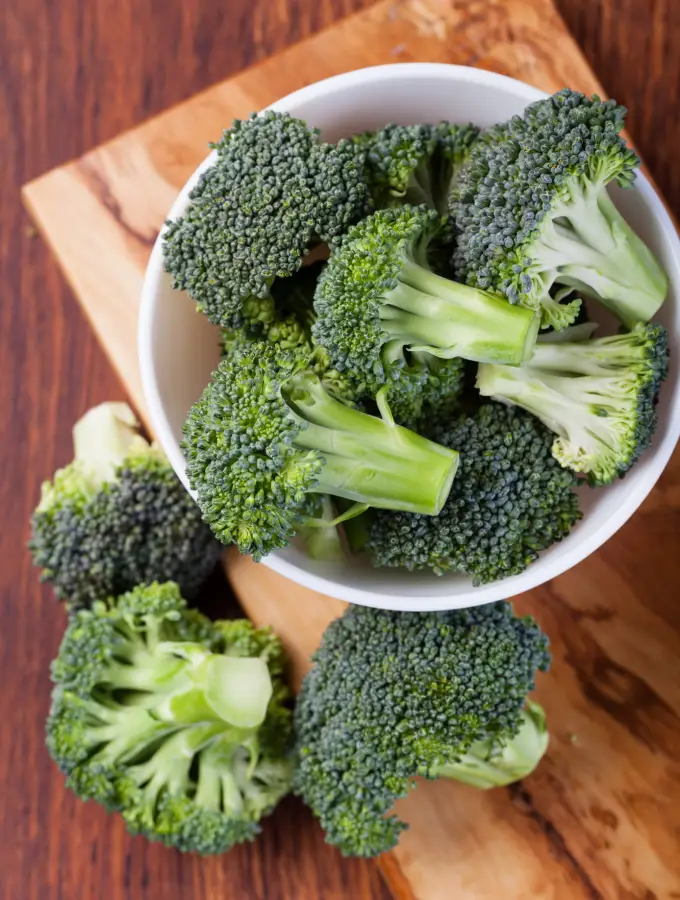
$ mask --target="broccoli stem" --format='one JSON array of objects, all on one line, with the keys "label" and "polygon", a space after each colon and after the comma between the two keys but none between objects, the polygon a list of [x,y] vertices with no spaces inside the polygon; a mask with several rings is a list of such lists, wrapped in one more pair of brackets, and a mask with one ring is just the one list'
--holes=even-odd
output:
[{"label": "broccoli stem", "polygon": [[535,343],[540,322],[534,312],[523,307],[512,305],[488,292],[460,284],[438,275],[413,261],[405,259],[400,273],[398,285],[388,293],[388,302],[381,307],[380,314],[382,322],[391,339],[398,340],[414,349],[429,352],[434,355],[449,358],[460,356],[473,361],[520,365],[529,358]]},{"label": "broccoli stem", "polygon": [[599,376],[630,371],[636,367],[636,361],[642,368],[648,364],[649,348],[643,343],[634,344],[629,333],[614,335],[591,341],[585,340],[580,343],[573,339],[574,326],[565,333],[570,337],[568,342],[538,342],[532,356],[531,364],[544,371],[582,375]]},{"label": "broccoli stem", "polygon": [[527,777],[536,767],[547,750],[549,739],[544,709],[538,704],[528,700],[527,707],[522,711],[520,728],[514,737],[500,741],[492,737],[477,741],[457,760],[437,767],[433,775],[451,778],[479,789],[484,790],[507,785]]},{"label": "broccoli stem", "polygon": [[534,266],[545,269],[548,281],[572,287],[602,303],[629,329],[637,323],[651,320],[663,302],[667,291],[667,279],[650,250],[633,231],[619,212],[604,187],[592,185],[583,189],[572,188],[571,200],[553,208],[550,219],[544,222],[539,239],[526,250]]},{"label": "broccoli stem", "polygon": [[194,725],[173,735],[145,762],[129,767],[128,774],[143,791],[143,798],[151,816],[162,792],[166,792],[171,796],[180,796],[187,793],[189,785],[189,774],[195,755],[213,739],[224,730],[224,723]]},{"label": "broccoli stem", "polygon": [[235,815],[240,813],[244,805],[242,793],[232,769],[234,759],[238,749],[233,743],[222,738],[217,738],[200,752],[199,759],[198,777],[195,798],[196,805],[209,809],[227,811]]},{"label": "broccoli stem", "polygon": [[393,195],[401,198],[402,202],[409,203],[415,206],[424,204],[432,208],[436,208],[435,197],[431,180],[430,161],[426,157],[412,172],[409,181],[403,192],[392,191]]},{"label": "broccoli stem", "polygon": [[[601,374],[593,376],[586,375],[576,378],[566,375],[542,374],[540,380],[523,370],[511,370],[493,366],[479,366],[477,386],[482,396],[498,397],[520,406],[540,419],[549,429],[590,454],[603,446],[614,452],[621,441],[621,421],[634,395],[636,377],[633,372],[628,376],[622,375],[619,382],[609,378],[604,381]],[[549,345],[553,350],[560,345]]]},{"label": "broccoli stem", "polygon": [[329,396],[314,376],[301,375],[291,379],[286,386],[285,400],[303,426],[293,442],[297,447],[316,451],[322,455],[324,464],[314,491],[353,500],[374,507],[434,515],[438,514],[448,496],[458,464],[458,454],[400,426],[349,407]]},{"label": "broccoli stem", "polygon": [[102,484],[112,479],[116,468],[121,463],[137,440],[143,441],[138,432],[139,424],[129,406],[124,403],[106,402],[88,411],[73,427],[73,441],[76,460],[87,464],[88,476],[93,492],[100,488]]},{"label": "broccoli stem", "polygon": [[323,494],[320,499],[319,518],[306,520],[297,530],[296,534],[302,539],[308,556],[313,559],[328,561],[344,561],[344,554],[338,528],[339,523],[335,521],[336,517],[331,498]]},{"label": "broccoli stem", "polygon": [[104,723],[92,726],[85,732],[85,741],[88,746],[103,748],[95,753],[93,759],[103,764],[118,765],[143,751],[146,747],[174,730],[174,726],[158,721],[146,709],[120,707],[108,709],[100,704],[93,705],[91,709],[94,717]]}]

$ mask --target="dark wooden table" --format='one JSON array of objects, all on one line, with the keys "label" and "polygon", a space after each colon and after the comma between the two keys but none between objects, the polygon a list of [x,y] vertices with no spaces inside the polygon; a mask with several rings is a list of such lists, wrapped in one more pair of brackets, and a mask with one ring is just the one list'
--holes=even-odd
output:
[{"label": "dark wooden table", "polygon": [[[5,515],[0,540],[0,896],[4,900],[149,900],[153,898],[311,900],[388,898],[373,864],[343,859],[325,844],[309,813],[293,800],[282,803],[257,844],[235,850],[223,859],[203,862],[127,837],[121,823],[95,806],[76,803],[66,790],[43,745],[43,723],[49,703],[49,665],[61,636],[65,616],[48,589],[39,585],[25,549],[30,513],[37,499],[40,482],[70,458],[70,425],[90,404],[121,397],[121,390],[45,247],[35,236],[19,202],[19,185],[174,103],[365,5],[361,0],[232,0],[228,4],[199,0],[4,0],[0,9],[0,402],[3,444],[0,471],[0,507]],[[680,116],[680,0],[557,0],[562,12],[608,91],[630,107],[629,127],[641,152],[676,214],[680,214]]]}]

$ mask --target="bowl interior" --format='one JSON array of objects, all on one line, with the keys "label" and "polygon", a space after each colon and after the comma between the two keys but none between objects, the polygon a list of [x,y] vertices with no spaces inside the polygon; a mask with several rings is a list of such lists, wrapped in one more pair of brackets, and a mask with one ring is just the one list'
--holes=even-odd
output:
[{"label": "bowl interior", "polygon": [[[582,488],[582,506],[585,516],[566,540],[547,551],[524,574],[474,589],[469,578],[454,574],[442,576],[385,569],[377,570],[361,560],[332,564],[313,561],[294,545],[267,557],[265,564],[300,583],[346,600],[397,609],[445,609],[492,601],[534,587],[574,565],[599,546],[632,514],[659,476],[673,448],[680,428],[677,360],[673,354],[670,378],[663,389],[660,404],[660,423],[654,445],[623,481],[596,491]],[[323,137],[331,141],[365,129],[374,129],[393,121],[405,124],[447,119],[456,122],[472,121],[483,128],[521,112],[528,103],[542,96],[541,92],[512,79],[462,67],[411,64],[382,67],[351,73],[308,87],[274,104],[273,108],[287,111],[322,129]],[[161,247],[156,243],[145,281],[140,324],[140,358],[145,389],[157,435],[177,472],[187,484],[180,444],[182,425],[189,408],[200,395],[219,359],[218,330],[199,314],[186,294],[174,291],[162,269]],[[679,246],[671,221],[648,181],[641,176],[633,190],[613,192],[614,199],[632,226],[657,255],[670,278],[671,288],[659,318],[669,329],[674,347],[680,334],[677,290],[680,285]],[[179,196],[169,216],[181,215],[200,168]]]}]

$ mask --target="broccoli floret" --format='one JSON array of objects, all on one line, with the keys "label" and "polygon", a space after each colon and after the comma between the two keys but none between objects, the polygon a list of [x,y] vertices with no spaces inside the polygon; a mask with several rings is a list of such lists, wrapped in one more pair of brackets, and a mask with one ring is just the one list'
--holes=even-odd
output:
[{"label": "broccoli floret", "polygon": [[520,370],[501,366],[479,366],[477,386],[482,395],[520,406],[532,413],[557,435],[552,448],[553,455],[562,465],[586,475],[592,486],[604,485],[625,474],[650,444],[657,425],[656,401],[661,383],[668,371],[668,339],[666,329],[656,324],[636,325],[631,332],[583,341],[577,333],[573,342],[568,340],[571,329],[563,333],[566,340],[558,342],[539,342],[529,363]]},{"label": "broccoli floret", "polygon": [[514,307],[484,291],[458,284],[433,272],[427,261],[428,245],[444,228],[440,215],[423,207],[404,207],[379,211],[351,228],[340,247],[335,249],[319,280],[314,303],[317,319],[312,330],[315,341],[327,349],[332,366],[356,382],[361,393],[374,394],[384,385],[398,380],[405,365],[405,349],[418,350],[446,358],[454,357],[519,364],[529,357],[538,331],[538,317],[522,307]]},{"label": "broccoli floret", "polygon": [[306,353],[281,350],[275,343],[254,343],[248,351],[239,351],[222,361],[200,400],[194,405],[185,424],[183,447],[187,461],[187,472],[206,520],[221,541],[235,544],[258,559],[289,542],[296,527],[303,523],[305,499],[310,492],[337,496],[373,506],[437,513],[447,496],[457,465],[457,454],[395,424],[390,419],[373,417],[335,399],[309,367]]},{"label": "broccoli floret", "polygon": [[177,581],[185,595],[191,597],[210,573],[222,550],[201,516],[201,512],[174,473],[159,447],[147,443],[137,432],[138,423],[127,404],[105,403],[89,411],[74,427],[75,460],[56,473],[52,482],[43,483],[41,499],[32,517],[30,547],[34,564],[42,569],[41,579],[51,582],[58,597],[76,608],[110,595],[118,595],[140,583],[148,583],[163,577]]},{"label": "broccoli floret", "polygon": [[507,785],[525,778],[534,770],[547,750],[549,739],[544,709],[538,704],[529,700],[521,715],[521,724],[518,732],[512,739],[491,737],[475,742],[456,760],[445,764],[437,769],[437,777],[447,777],[483,790]]},{"label": "broccoli floret", "polygon": [[[503,293],[511,303],[542,311],[543,323],[561,330],[575,320],[581,301],[577,298],[561,302],[572,288],[605,304],[627,327],[652,319],[666,296],[667,279],[650,251],[624,220],[607,193],[606,186],[613,181],[623,187],[632,185],[639,160],[620,135],[626,110],[612,101],[604,101],[566,89],[529,106],[523,115],[488,130],[477,140],[459,174],[451,205],[459,237],[453,259],[458,275],[469,284]],[[550,296],[552,286],[564,288],[559,299]]]},{"label": "broccoli floret", "polygon": [[[257,326],[253,324],[236,329],[223,329],[223,358],[242,350],[249,352],[256,341],[265,340],[284,349],[305,354],[309,358],[308,368],[320,378],[326,390],[340,400],[352,400],[352,389],[346,378],[330,368],[328,355],[324,348],[312,344],[310,328],[314,318],[313,297],[318,275],[324,263],[305,266],[300,272],[289,278],[276,280],[269,297],[270,305],[267,315],[262,317]],[[296,528],[296,536],[301,539],[307,553],[313,559],[337,561],[345,558],[338,527],[330,524],[336,517],[331,498],[321,494],[308,494],[305,502],[304,519]]]},{"label": "broccoli floret", "polygon": [[425,204],[443,215],[447,214],[449,190],[480,129],[472,125],[455,125],[444,121],[434,125],[389,125],[379,131],[362,134],[354,138],[355,143],[366,151],[366,176],[373,201],[377,209],[408,203],[416,205]]},{"label": "broccoli floret", "polygon": [[297,750],[294,790],[319,818],[328,840],[346,855],[373,857],[395,846],[406,824],[389,813],[395,800],[407,794],[413,776],[436,777],[441,766],[456,761],[480,740],[511,741],[521,728],[523,708],[537,671],[549,668],[548,640],[532,619],[515,617],[509,604],[502,602],[465,610],[442,613],[395,613],[354,606],[327,628],[302,687],[294,713]]},{"label": "broccoli floret", "polygon": [[333,241],[365,213],[368,195],[363,173],[363,159],[349,140],[333,146],[319,141],[319,131],[286,114],[267,112],[235,123],[215,146],[218,160],[201,177],[190,195],[190,204],[184,216],[166,224],[163,247],[165,270],[172,276],[174,288],[186,290],[213,323],[231,328],[253,319],[258,322],[263,310],[252,298],[266,298],[275,279],[295,274],[315,241]]},{"label": "broccoli floret", "polygon": [[286,706],[287,690],[282,679],[283,655],[280,643],[268,629],[257,630],[248,621],[212,623],[198,612],[188,609],[175,583],[155,584],[139,587],[115,600],[98,601],[88,610],[78,610],[71,619],[51,671],[55,685],[47,728],[47,747],[67,779],[67,784],[82,800],[93,799],[123,816],[130,831],[183,850],[207,854],[222,853],[237,843],[252,839],[260,830],[259,822],[290,789],[291,714]]},{"label": "broccoli floret", "polygon": [[437,441],[461,452],[459,469],[448,499],[439,515],[433,517],[376,511],[371,524],[366,548],[375,566],[405,567],[410,570],[431,569],[436,575],[455,570],[472,576],[474,585],[486,583],[524,571],[537,557],[539,552],[565,537],[580,516],[577,496],[573,490],[577,483],[576,475],[560,467],[551,454],[552,435],[541,423],[522,411],[487,402],[472,416],[464,416],[452,422],[435,422],[428,433]]}]

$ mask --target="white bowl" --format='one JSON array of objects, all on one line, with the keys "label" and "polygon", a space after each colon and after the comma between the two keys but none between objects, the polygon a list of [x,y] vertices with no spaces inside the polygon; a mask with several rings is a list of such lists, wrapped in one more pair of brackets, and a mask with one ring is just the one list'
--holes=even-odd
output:
[{"label": "white bowl", "polygon": [[[580,562],[613,535],[640,505],[662,472],[680,435],[680,396],[677,355],[672,355],[670,377],[663,387],[659,406],[660,422],[653,445],[625,479],[600,490],[582,489],[583,518],[567,538],[547,551],[523,573],[476,589],[469,578],[454,573],[442,576],[391,569],[375,569],[359,562],[327,563],[311,560],[295,545],[269,555],[262,564],[304,586],[350,602],[395,610],[443,610],[467,607],[509,597],[542,584]],[[484,127],[522,112],[526,105],[546,95],[534,88],[506,77],[473,68],[435,64],[400,64],[353,71],[306,87],[273,104],[271,109],[286,111],[322,129],[324,138],[331,141],[392,122],[405,124],[437,121],[472,122]],[[219,359],[218,332],[196,309],[187,294],[173,290],[163,270],[160,237],[153,248],[143,287],[139,334],[139,352],[143,385],[153,427],[177,474],[188,488],[183,456],[179,446],[182,424],[191,405],[199,397]],[[670,217],[648,180],[640,174],[633,190],[612,193],[627,220],[654,251],[670,278],[670,292],[658,318],[669,328],[672,348],[680,345],[680,244]],[[214,161],[211,153],[190,178],[168,214],[171,219],[183,213],[199,174]]]}]

